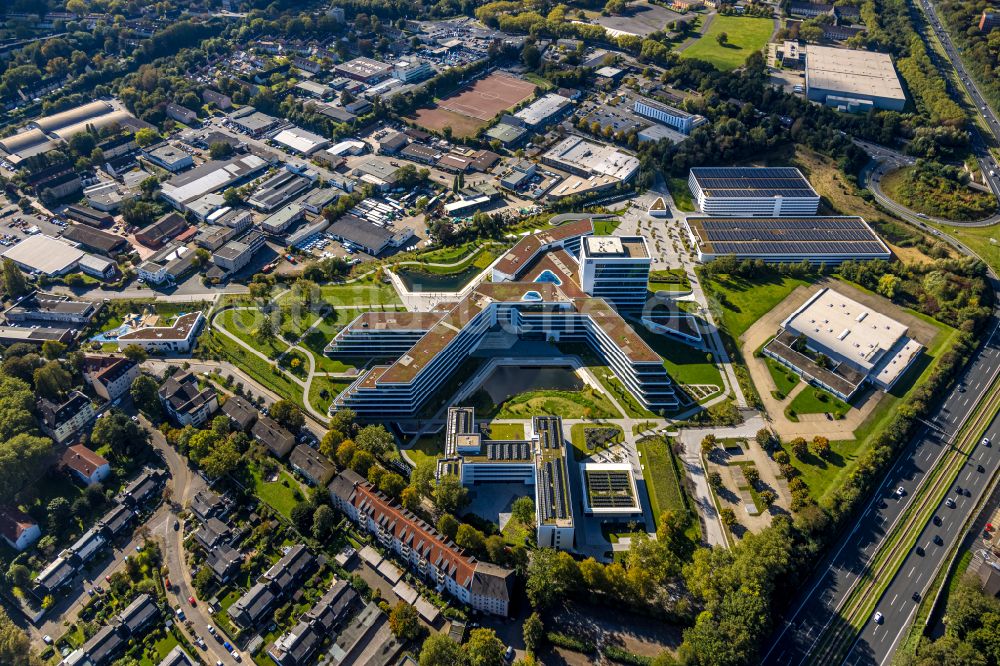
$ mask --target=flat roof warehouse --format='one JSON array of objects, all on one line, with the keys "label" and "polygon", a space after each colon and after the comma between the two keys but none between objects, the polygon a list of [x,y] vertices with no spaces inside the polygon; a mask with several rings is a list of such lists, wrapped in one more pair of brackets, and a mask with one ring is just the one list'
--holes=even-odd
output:
[{"label": "flat roof warehouse", "polygon": [[806,49],[806,67],[807,85],[811,88],[834,91],[850,95],[861,95],[867,97],[885,98],[905,103],[905,94],[889,54],[858,50],[854,50],[808,45]]}]

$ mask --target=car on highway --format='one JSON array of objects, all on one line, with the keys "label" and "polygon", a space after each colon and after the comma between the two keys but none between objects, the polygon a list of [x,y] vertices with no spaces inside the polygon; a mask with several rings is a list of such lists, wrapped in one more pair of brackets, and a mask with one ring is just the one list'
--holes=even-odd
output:
[{"label": "car on highway", "polygon": [[906,491],[904,487],[901,486],[896,489],[895,494],[896,496],[901,498],[902,497],[906,494]]},{"label": "car on highway", "polygon": [[936,526],[940,526],[943,522],[941,517],[939,516],[934,516],[932,520],[933,524]]},{"label": "car on highway", "polygon": [[954,499],[950,497],[946,499],[946,505],[950,508],[955,508],[956,504]]},{"label": "car on highway", "polygon": [[943,540],[941,536],[936,534],[933,538],[933,542],[937,545],[939,546],[943,545]]},{"label": "car on highway", "polygon": [[988,437],[984,437],[981,442],[981,444],[985,447],[990,447],[991,445],[991,441]]},{"label": "car on highway", "polygon": [[874,615],[873,619],[876,624],[882,624],[884,618],[883,614],[879,611],[877,611]]},{"label": "car on highway", "polygon": [[922,546],[916,546],[915,549],[915,553],[919,556],[924,556],[925,552]]},{"label": "car on highway", "polygon": [[982,473],[986,470],[985,469],[983,466],[984,465],[979,464],[978,466],[977,464],[977,472]]}]

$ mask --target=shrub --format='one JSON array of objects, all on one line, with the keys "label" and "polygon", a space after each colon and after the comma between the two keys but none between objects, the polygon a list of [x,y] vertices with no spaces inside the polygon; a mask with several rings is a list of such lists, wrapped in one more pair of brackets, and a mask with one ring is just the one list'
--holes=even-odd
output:
[{"label": "shrub", "polygon": [[595,648],[594,644],[584,639],[558,632],[553,631],[545,634],[549,642],[556,646],[586,654],[590,654],[594,652]]},{"label": "shrub", "polygon": [[643,655],[639,655],[615,645],[608,645],[602,648],[602,654],[613,661],[631,666],[648,666],[652,663],[652,659]]}]

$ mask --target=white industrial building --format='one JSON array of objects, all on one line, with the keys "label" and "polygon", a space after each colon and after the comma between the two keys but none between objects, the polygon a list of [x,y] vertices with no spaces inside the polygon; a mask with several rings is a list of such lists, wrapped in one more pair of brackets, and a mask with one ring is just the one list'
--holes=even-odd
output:
[{"label": "white industrial building", "polygon": [[533,128],[543,126],[556,119],[566,111],[571,105],[571,99],[550,92],[515,113],[514,117],[523,122],[526,127]]},{"label": "white industrial building", "polygon": [[[844,400],[850,399],[865,382],[888,392],[921,354],[924,345],[908,336],[907,326],[828,287],[820,290],[783,321],[779,334],[763,349],[764,354],[793,369],[811,383],[821,386]],[[805,351],[798,346],[797,340],[805,339]],[[816,360],[821,354],[828,360],[822,363]]]},{"label": "white industrial building", "polygon": [[595,175],[611,177],[618,181],[627,182],[639,171],[639,159],[624,153],[612,146],[594,143],[575,136],[570,136],[557,143],[554,147],[542,155],[541,161],[545,164],[584,177]]},{"label": "white industrial building", "polygon": [[687,112],[659,101],[643,97],[636,97],[634,101],[633,110],[641,116],[665,124],[686,135],[697,127],[706,123],[707,119],[700,115]]},{"label": "white industrial building", "polygon": [[294,126],[282,130],[274,136],[273,141],[297,153],[305,155],[309,155],[330,145],[330,141],[323,137]]},{"label": "white industrial building", "polygon": [[902,111],[906,104],[906,96],[889,54],[814,45],[806,45],[806,95],[809,100],[847,111],[866,111],[873,108]]},{"label": "white industrial building", "polygon": [[818,209],[820,197],[797,168],[791,167],[697,167],[690,170],[688,185],[700,210],[708,215],[742,217],[763,216],[774,217],[815,215]]},{"label": "white industrial building", "polygon": [[210,161],[183,174],[174,177],[161,185],[161,197],[177,210],[185,210],[187,206],[209,193],[214,193],[239,184],[267,169],[267,162],[254,154],[238,156],[228,161]]}]

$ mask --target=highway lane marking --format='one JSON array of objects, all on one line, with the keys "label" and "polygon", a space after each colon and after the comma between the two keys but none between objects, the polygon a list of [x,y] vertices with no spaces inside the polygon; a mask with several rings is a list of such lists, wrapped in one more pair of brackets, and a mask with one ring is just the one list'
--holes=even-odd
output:
[{"label": "highway lane marking", "polygon": [[890,606],[894,606],[898,596],[898,592],[893,598],[891,602],[890,601]]},{"label": "highway lane marking", "polygon": [[[781,642],[789,627],[794,625],[795,619],[810,600],[816,590],[825,580],[846,547],[852,543],[851,538],[862,524],[860,520],[856,522],[853,528],[838,550],[829,561],[830,565],[824,573],[810,589],[808,593],[803,599],[794,612],[785,622],[785,624],[774,643],[764,656],[764,661],[766,661],[775,647]],[[884,481],[879,487],[879,491],[886,487],[889,481],[893,476],[897,468],[902,464],[903,460],[912,459],[901,456],[889,471]],[[1000,320],[998,320],[985,344],[989,345],[992,341],[997,331],[1000,330]],[[884,542],[888,533],[891,532],[892,528],[902,515],[902,513],[898,513],[889,529],[876,544]],[[1000,374],[1000,365],[994,371],[993,375],[989,378],[990,384],[994,380],[997,374]],[[809,647],[806,654],[802,661],[804,662],[815,645],[815,640]],[[941,458],[947,447],[940,447],[937,459]],[[873,499],[872,503],[883,501],[883,498],[878,496],[878,491]],[[838,606],[850,591],[848,589],[836,603]],[[866,566],[870,565],[873,554],[868,560]],[[886,516],[880,515],[880,519],[884,522]],[[832,619],[826,623],[827,627]]]},{"label": "highway lane marking", "polygon": [[907,574],[907,578],[910,578],[912,575],[915,569],[915,565],[913,565],[910,570]]}]

